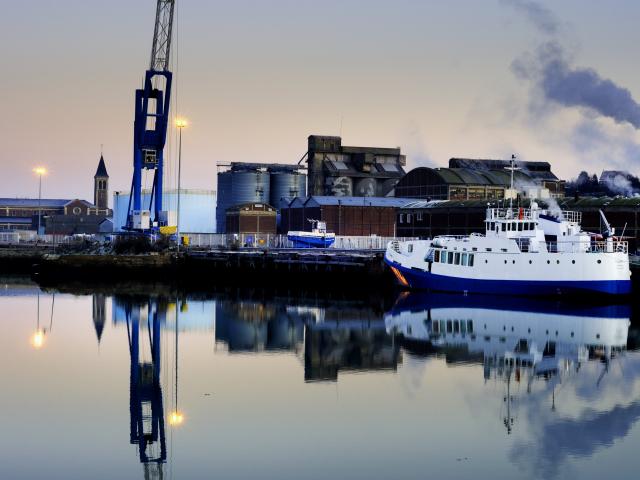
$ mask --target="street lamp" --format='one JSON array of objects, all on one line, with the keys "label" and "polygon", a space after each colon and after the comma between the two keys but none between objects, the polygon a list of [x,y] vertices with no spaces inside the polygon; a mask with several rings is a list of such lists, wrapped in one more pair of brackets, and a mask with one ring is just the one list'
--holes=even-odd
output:
[{"label": "street lamp", "polygon": [[33,172],[37,175],[39,179],[38,198],[38,235],[40,235],[41,225],[41,204],[42,182],[42,177],[47,174],[46,168],[41,166],[33,168]]},{"label": "street lamp", "polygon": [[182,130],[189,125],[188,124],[187,119],[178,117],[175,122],[175,125],[179,132],[179,141],[178,164],[178,195],[177,199],[176,228],[176,232],[178,244],[177,248],[179,253],[180,249],[181,240],[180,235],[180,208],[181,186],[181,162],[182,140]]}]

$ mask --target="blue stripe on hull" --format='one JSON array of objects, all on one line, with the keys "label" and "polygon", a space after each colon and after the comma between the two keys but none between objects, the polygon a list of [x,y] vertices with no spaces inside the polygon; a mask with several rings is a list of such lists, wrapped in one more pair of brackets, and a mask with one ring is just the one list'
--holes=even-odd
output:
[{"label": "blue stripe on hull", "polygon": [[385,256],[385,262],[401,272],[411,288],[415,289],[450,292],[462,292],[488,294],[546,296],[589,292],[614,295],[625,295],[631,293],[631,280],[574,281],[483,280],[454,277],[434,274],[424,271],[406,268],[395,262],[389,261]]},{"label": "blue stripe on hull", "polygon": [[299,248],[326,248],[331,246],[335,242],[335,238],[305,237],[288,236],[288,240],[293,242],[294,247]]}]

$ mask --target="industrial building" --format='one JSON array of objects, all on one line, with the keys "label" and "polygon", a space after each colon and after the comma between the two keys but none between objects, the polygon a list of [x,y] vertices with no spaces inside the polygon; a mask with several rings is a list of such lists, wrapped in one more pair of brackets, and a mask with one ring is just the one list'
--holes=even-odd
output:
[{"label": "industrial building", "polygon": [[228,209],[240,205],[254,203],[267,203],[279,210],[282,205],[287,205],[292,198],[306,195],[306,185],[307,177],[303,172],[305,165],[297,165],[234,162],[226,166],[227,170],[218,173],[218,199],[216,213],[217,232],[226,233],[226,214]]},{"label": "industrial building", "polygon": [[[483,200],[449,201],[431,200],[415,200],[404,205],[397,210],[397,223],[396,228],[398,236],[428,238],[440,235],[467,235],[475,232],[484,234],[487,202]],[[559,207],[564,210],[574,210],[582,213],[582,228],[586,231],[597,233],[603,232],[599,210],[603,211],[611,225],[616,229],[616,235],[623,235],[630,243],[630,250],[634,251],[640,244],[640,198],[583,197],[577,200],[569,197],[558,200]],[[529,207],[529,200],[523,199],[517,205],[524,207]],[[546,207],[545,201],[540,201],[542,208]],[[498,201],[491,204],[497,205]]]},{"label": "industrial building", "polygon": [[239,205],[227,209],[226,218],[226,232],[232,234],[275,234],[277,233],[276,216],[276,209],[268,204],[260,203],[251,203],[247,204]]},{"label": "industrial building", "polygon": [[311,135],[308,139],[307,161],[308,169],[308,195],[325,196],[365,197],[386,196],[391,192],[405,172],[403,168],[406,164],[406,156],[401,154],[400,148],[355,147],[341,145],[342,137]]},{"label": "industrial building", "polygon": [[[419,167],[412,170],[399,181],[394,190],[394,195],[398,197],[431,200],[498,200],[506,197],[511,181],[510,160],[498,160],[451,158],[449,162],[449,168],[439,168]],[[564,197],[564,181],[558,179],[552,172],[549,162],[531,162],[515,161],[514,187],[524,197],[547,197],[560,198]]]},{"label": "industrial building", "polygon": [[[216,192],[211,190],[180,189],[180,231],[187,233],[215,233],[215,212]],[[131,196],[129,191],[115,191],[113,198],[113,217],[114,231],[119,232],[123,231],[126,224]],[[178,200],[177,190],[164,190],[163,195],[163,208],[172,214],[172,225],[175,225]],[[141,196],[142,204],[148,207],[152,202],[151,190],[143,190]]]},{"label": "industrial building", "polygon": [[411,199],[370,197],[358,197],[310,196],[294,198],[286,207],[281,208],[281,221],[280,230],[283,234],[289,231],[310,231],[312,226],[310,220],[318,220],[326,222],[327,230],[337,235],[352,236],[367,236],[374,235],[387,237],[396,236],[396,214],[398,209],[411,202]]}]

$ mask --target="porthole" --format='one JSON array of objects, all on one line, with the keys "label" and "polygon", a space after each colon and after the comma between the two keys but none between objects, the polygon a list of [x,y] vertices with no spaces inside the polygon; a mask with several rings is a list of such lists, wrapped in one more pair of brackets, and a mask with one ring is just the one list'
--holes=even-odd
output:
[{"label": "porthole", "polygon": [[547,264],[550,264],[550,260],[547,260]]},{"label": "porthole", "polygon": [[529,264],[532,264],[532,260],[529,260]]},{"label": "porthole", "polygon": [[514,332],[514,328],[512,325],[511,330],[513,332]]},{"label": "porthole", "polygon": [[531,328],[528,328],[528,332],[530,335],[531,331]]},{"label": "porthole", "polygon": [[504,263],[507,264],[507,260],[504,260]]},{"label": "porthole", "polygon": [[600,339],[600,335],[599,332],[596,336],[597,339]]},{"label": "porthole", "polygon": [[570,332],[572,333],[570,334],[573,339],[574,336],[574,332]]},{"label": "porthole", "polygon": [[599,264],[601,264],[602,263],[600,259],[598,259],[597,262]]},{"label": "porthole", "polygon": [[559,333],[556,329],[555,335],[558,336]]},{"label": "porthole", "polygon": [[506,326],[503,326],[503,331],[506,331]]},{"label": "porthole", "polygon": [[550,334],[549,333],[548,329],[547,331],[546,329],[546,335]]},{"label": "porthole", "polygon": [[488,262],[488,260],[485,260],[485,264],[489,263]]},{"label": "porthole", "polygon": [[575,264],[576,263],[575,260],[572,260],[572,264]]},{"label": "porthole", "polygon": [[560,260],[557,260],[556,263],[559,264],[560,264]]},{"label": "porthole", "polygon": [[514,265],[516,263],[514,259],[512,262]]}]

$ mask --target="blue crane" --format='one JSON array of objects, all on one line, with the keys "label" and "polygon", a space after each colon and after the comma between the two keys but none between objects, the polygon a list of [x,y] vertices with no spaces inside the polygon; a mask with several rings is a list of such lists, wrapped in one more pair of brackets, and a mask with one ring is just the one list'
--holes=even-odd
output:
[{"label": "blue crane", "polygon": [[[162,210],[163,175],[164,159],[163,152],[166,141],[171,92],[172,74],[168,69],[169,63],[175,0],[158,0],[150,65],[145,74],[144,87],[136,90],[135,99],[133,174],[128,210],[126,230],[143,231],[167,224],[166,212]],[[142,205],[142,177],[143,169],[154,170],[154,176],[148,208]]]}]

